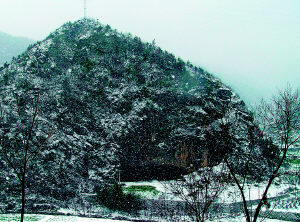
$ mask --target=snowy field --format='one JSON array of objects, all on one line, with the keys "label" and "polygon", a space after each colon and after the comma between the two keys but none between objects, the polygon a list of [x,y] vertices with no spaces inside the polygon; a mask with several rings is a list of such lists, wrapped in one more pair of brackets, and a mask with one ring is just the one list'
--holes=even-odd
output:
[{"label": "snowy field", "polygon": [[[151,181],[129,182],[125,182],[125,186],[152,186],[156,188],[160,193],[157,197],[158,198],[163,195],[168,199],[179,200],[176,196],[172,195],[168,188],[167,182],[162,182],[155,180]],[[219,197],[218,202],[229,203],[238,202],[242,200],[240,196],[238,188],[234,185],[233,186],[229,186],[221,193]],[[247,186],[246,185],[245,194],[247,200],[253,200],[260,199],[267,184],[266,183],[261,183],[253,185]],[[274,197],[286,194],[287,192],[291,187],[296,187],[289,184],[284,184],[276,185],[272,184],[268,192],[268,197]],[[300,191],[300,186],[296,186]]]},{"label": "snowy field", "polygon": [[[231,218],[225,219],[227,218],[222,219],[218,219],[210,221],[211,220],[207,220],[207,222],[242,222],[246,221],[245,217],[241,216],[235,218]],[[283,222],[282,220],[270,219],[258,219],[258,222],[262,221],[267,222]]]},{"label": "snowy field", "polygon": [[45,216],[44,218],[37,222],[64,222],[62,221],[69,222],[118,222],[118,221],[122,222],[126,222],[128,221],[120,220],[115,220],[105,219],[91,218],[87,218],[71,216]]},{"label": "snowy field", "polygon": [[[296,213],[300,214],[300,208],[299,195],[300,187],[299,182],[291,182],[284,179],[273,184],[272,185],[268,193],[268,198],[277,197],[280,197],[274,201],[270,200],[270,210],[274,212],[280,212],[283,216],[287,213]],[[180,200],[167,189],[169,181],[160,181],[154,180],[152,181],[128,182],[124,183],[125,187],[129,188],[134,186],[141,187],[152,187],[157,192],[143,191],[141,198],[154,199]],[[103,222],[129,222],[130,220],[109,219],[89,218],[74,216],[64,216],[46,215],[30,214],[25,216],[25,222]],[[219,196],[218,203],[231,203],[240,202],[241,200],[238,189],[235,185],[229,185]],[[266,182],[246,185],[245,194],[247,201],[260,199],[264,189],[266,186]],[[241,222],[246,221],[245,217],[241,215],[235,217],[221,218],[206,221],[210,222]],[[20,220],[19,215],[13,214],[0,214],[0,222],[15,222]],[[60,209],[59,213],[76,215],[75,210],[65,209]],[[270,219],[260,219],[257,221],[274,222],[279,222],[284,220]],[[153,221],[162,222],[170,222],[170,220],[158,219],[154,215]],[[123,215],[116,213],[110,214],[111,218],[116,218]],[[298,168],[300,164],[293,166]],[[269,209],[263,208],[264,211]],[[256,208],[254,204],[252,208]],[[189,221],[185,219],[181,221]]]},{"label": "snowy field", "polygon": [[[127,222],[129,221],[121,220],[101,219],[95,218],[87,218],[72,216],[64,216],[44,215],[32,214],[34,215],[29,214],[31,215],[25,215],[25,222],[34,222],[32,221],[39,222]],[[19,217],[19,215],[11,214],[7,214],[5,215],[0,215],[0,221],[7,222],[15,222],[20,220]]]},{"label": "snowy field", "polygon": [[[25,222],[34,222],[32,221],[39,222],[129,222],[131,221],[119,220],[104,219],[92,218],[87,218],[72,216],[63,216],[43,215],[30,215],[29,218],[31,218],[26,220],[26,216],[25,218]],[[242,216],[238,216],[240,217],[232,218],[227,218],[212,220],[207,220],[207,222],[239,222],[246,221],[244,217]],[[0,221],[10,222],[14,222],[19,221],[19,218],[15,215],[0,215]],[[262,221],[269,222],[282,222],[282,220],[270,219],[265,219]],[[164,222],[166,221],[160,220],[156,222]]]},{"label": "snowy field", "polygon": [[[219,197],[218,202],[223,203],[230,203],[242,201],[242,199],[238,189],[237,186],[228,186],[228,187]],[[250,186],[246,186],[245,191],[245,196],[247,201],[250,200],[256,200],[261,198],[264,190],[267,184],[265,183],[261,183],[259,184],[252,185]],[[291,187],[291,185],[287,184],[281,184],[277,186],[272,184],[268,192],[268,198],[273,197],[280,196],[286,194]]]},{"label": "snowy field", "polygon": [[[64,222],[62,221],[71,222],[125,222],[127,221],[118,220],[100,219],[86,218],[70,217],[66,217],[56,216],[58,217],[53,216],[49,216],[49,218],[45,218],[44,220],[37,221],[40,222]],[[244,217],[240,216],[240,217],[224,219],[219,219],[211,221],[208,220],[207,222],[242,222],[247,220]],[[262,221],[267,222],[282,222],[282,220],[270,219],[265,219]],[[260,221],[259,219],[258,221]],[[162,220],[161,222],[163,222]]]}]

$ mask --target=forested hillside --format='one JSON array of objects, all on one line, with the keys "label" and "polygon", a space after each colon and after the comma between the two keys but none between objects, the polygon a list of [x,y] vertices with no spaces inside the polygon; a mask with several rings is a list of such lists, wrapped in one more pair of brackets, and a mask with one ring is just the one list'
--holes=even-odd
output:
[{"label": "forested hillside", "polygon": [[[49,35],[46,39],[35,44],[5,67],[0,68],[0,94],[2,106],[2,132],[4,141],[16,155],[20,151],[18,146],[24,139],[19,131],[27,132],[30,125],[30,115],[33,111],[32,102],[33,95],[39,95],[39,113],[37,126],[33,131],[31,146],[37,146],[42,143],[49,132],[54,132],[52,136],[41,149],[38,155],[30,162],[28,173],[28,192],[63,200],[71,199],[82,192],[93,192],[95,187],[118,179],[118,172],[121,172],[121,180],[162,179],[176,178],[179,174],[186,173],[205,164],[217,164],[223,156],[230,154],[234,150],[227,147],[242,149],[244,145],[251,143],[255,146],[260,136],[251,116],[248,112],[243,101],[230,89],[212,75],[199,68],[183,61],[172,54],[163,50],[153,43],[142,42],[140,38],[118,32],[91,19],[84,19],[73,23],[67,23]],[[7,201],[12,195],[17,195],[18,186],[12,170],[1,156],[0,199]],[[19,110],[15,104],[18,97]],[[240,128],[229,128],[236,125]]]}]

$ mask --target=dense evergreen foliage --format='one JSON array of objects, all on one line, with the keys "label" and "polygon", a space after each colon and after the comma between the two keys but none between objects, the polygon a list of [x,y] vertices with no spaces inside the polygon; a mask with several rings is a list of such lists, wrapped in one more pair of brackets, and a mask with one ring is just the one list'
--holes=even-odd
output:
[{"label": "dense evergreen foliage", "polygon": [[[40,95],[39,112],[39,124],[37,130],[37,140],[50,130],[55,129],[55,133],[49,141],[48,148],[42,151],[39,158],[30,165],[29,192],[43,196],[50,196],[58,200],[65,200],[73,198],[83,192],[94,192],[95,186],[104,181],[116,181],[119,176],[117,172],[121,172],[121,179],[132,180],[160,178],[172,178],[201,166],[205,158],[204,153],[208,153],[210,164],[218,163],[221,155],[225,156],[232,152],[232,147],[243,147],[249,144],[248,130],[250,126],[255,127],[251,116],[247,111],[244,104],[235,93],[210,74],[201,69],[183,61],[153,44],[142,42],[140,38],[118,32],[93,20],[85,19],[72,23],[67,23],[51,34],[44,40],[33,45],[24,53],[13,60],[11,64],[0,68],[0,90],[1,102],[5,111],[6,133],[10,139],[19,133],[16,124],[16,111],[14,107],[15,95],[29,95],[37,91]],[[5,200],[16,193],[15,181],[12,170],[8,168],[4,160],[0,160],[1,169],[0,182],[0,198]],[[31,112],[30,101],[24,101],[24,112]],[[230,122],[239,122],[237,131],[230,128]],[[229,122],[225,124],[224,119],[228,113],[232,114]],[[241,141],[241,134],[246,135]]]}]

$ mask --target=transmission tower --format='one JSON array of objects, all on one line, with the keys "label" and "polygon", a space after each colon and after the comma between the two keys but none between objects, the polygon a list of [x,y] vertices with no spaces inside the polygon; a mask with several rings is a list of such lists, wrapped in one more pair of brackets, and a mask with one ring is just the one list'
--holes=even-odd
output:
[{"label": "transmission tower", "polygon": [[87,16],[86,11],[87,10],[86,3],[87,0],[84,0],[84,18],[88,17]]}]

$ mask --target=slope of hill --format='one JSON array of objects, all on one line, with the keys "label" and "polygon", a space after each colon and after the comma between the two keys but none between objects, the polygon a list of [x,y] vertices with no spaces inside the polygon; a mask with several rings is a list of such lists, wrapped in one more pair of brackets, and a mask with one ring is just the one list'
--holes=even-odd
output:
[{"label": "slope of hill", "polygon": [[[72,23],[67,23],[52,33],[44,40],[36,43],[24,53],[16,58],[6,67],[0,68],[0,94],[5,114],[8,143],[15,144],[19,136],[16,123],[18,114],[15,105],[15,94],[20,95],[24,117],[32,108],[28,95],[40,92],[39,112],[39,122],[32,145],[37,144],[45,134],[53,129],[56,129],[48,147],[43,149],[39,158],[32,163],[28,175],[31,192],[63,200],[74,197],[81,192],[93,192],[94,188],[104,182],[116,180],[121,171],[121,180],[168,179],[201,166],[205,158],[212,164],[218,162],[221,156],[229,152],[223,142],[229,142],[233,146],[242,146],[248,142],[242,141],[238,144],[234,141],[225,140],[221,132],[226,120],[234,118],[240,122],[239,134],[248,135],[249,127],[253,127],[253,121],[244,104],[236,94],[209,73],[182,60],[152,44],[142,42],[138,37],[122,34],[91,19],[85,19]],[[10,189],[1,189],[0,198],[5,199],[16,191],[17,184],[13,181],[12,171],[7,166],[4,161],[0,161],[3,172],[0,177],[2,186],[10,182]],[[11,145],[12,149],[17,150],[17,146]],[[203,153],[209,154],[206,158]]]},{"label": "slope of hill", "polygon": [[1,32],[0,33],[0,65],[4,64],[6,62],[10,62],[13,57],[18,55],[25,51],[28,46],[34,42],[33,40],[23,37],[15,37],[5,33]]}]

